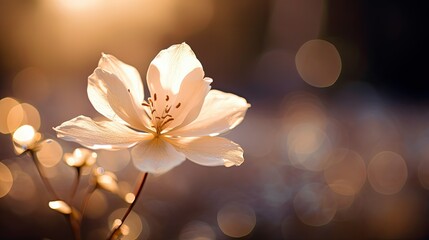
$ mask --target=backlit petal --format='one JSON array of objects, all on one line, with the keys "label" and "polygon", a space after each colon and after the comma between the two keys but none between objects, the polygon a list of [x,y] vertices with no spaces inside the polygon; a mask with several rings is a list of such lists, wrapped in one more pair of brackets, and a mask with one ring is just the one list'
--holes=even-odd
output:
[{"label": "backlit petal", "polygon": [[135,99],[135,101],[141,103],[144,99],[144,95],[143,86],[140,75],[137,70],[137,69],[119,60],[115,57],[111,55],[103,53],[99,61],[98,67],[111,73],[117,76],[119,80],[123,82],[124,86],[128,89],[131,89],[133,93],[132,95]]},{"label": "backlit petal", "polygon": [[178,151],[184,153],[188,159],[198,164],[206,166],[216,166],[223,165],[228,167],[233,166],[238,166],[242,164],[244,160],[243,157],[243,149],[237,144],[225,138],[217,137],[200,137],[196,138],[192,137],[186,137],[182,138],[170,138],[168,141],[174,145]]},{"label": "backlit petal", "polygon": [[132,156],[133,162],[137,169],[144,172],[157,173],[162,173],[167,171],[173,168],[181,163],[185,160],[185,156],[181,153],[177,151],[173,146],[159,137],[158,137],[143,141],[133,148],[131,152]]},{"label": "backlit petal", "polygon": [[185,79],[182,83],[179,93],[176,98],[172,105],[170,112],[174,119],[170,124],[166,126],[167,130],[180,127],[188,124],[197,118],[202,108],[203,104],[208,92],[210,91],[212,79],[208,78],[200,79],[196,78],[192,71]]},{"label": "backlit petal", "polygon": [[197,69],[201,81],[204,75],[201,64],[190,47],[185,43],[179,44],[173,45],[167,49],[162,50],[153,60],[148,70],[147,77],[148,85],[151,93],[153,94],[163,90],[167,93],[175,96],[179,91],[182,82],[189,73]]},{"label": "backlit petal", "polygon": [[97,68],[94,72],[88,79],[88,86],[87,90],[89,99],[96,110],[108,118],[119,123],[125,124],[137,129],[148,131],[146,126],[150,126],[149,119],[140,103],[136,102],[133,96],[135,92],[134,89],[130,89],[114,74],[100,68]]},{"label": "backlit petal", "polygon": [[211,90],[206,97],[200,113],[194,121],[185,126],[171,131],[168,134],[175,136],[203,136],[208,135],[215,136],[225,132],[237,126],[243,119],[247,110],[250,106],[245,99],[236,95],[230,93],[226,93],[218,90]]},{"label": "backlit petal", "polygon": [[75,118],[65,122],[53,129],[57,132],[58,137],[68,141],[73,141],[92,149],[111,149],[111,150],[128,148],[133,146],[138,143],[138,142],[152,137],[154,135],[150,134],[137,132],[119,123],[112,121],[106,121],[96,122],[85,116],[79,116]]}]

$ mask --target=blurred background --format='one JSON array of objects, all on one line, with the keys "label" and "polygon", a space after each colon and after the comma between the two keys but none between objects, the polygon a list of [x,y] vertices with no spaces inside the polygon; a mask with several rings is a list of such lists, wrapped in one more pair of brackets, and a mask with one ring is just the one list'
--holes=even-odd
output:
[{"label": "blurred background", "polygon": [[[232,168],[199,166],[188,161],[163,175],[150,175],[136,206],[126,223],[131,233],[124,239],[424,239],[429,238],[429,118],[427,70],[426,13],[423,2],[391,0],[361,1],[319,0],[140,0],[10,0],[0,2],[0,202],[0,239],[73,239],[67,222],[61,215],[49,208],[48,202],[54,200],[44,186],[29,156],[18,157],[14,152],[10,133],[23,124],[30,124],[45,137],[55,140],[41,152],[40,159],[53,186],[61,196],[69,196],[73,179],[73,170],[62,161],[62,154],[73,151],[79,145],[57,139],[52,128],[78,115],[99,117],[87,98],[86,91],[87,78],[96,67],[102,52],[109,53],[136,67],[144,79],[149,63],[160,50],[185,41],[191,46],[204,67],[206,75],[214,79],[213,88],[243,96],[252,104],[244,122],[226,136],[243,146],[246,160],[242,166]],[[83,239],[104,239],[112,223],[128,205],[120,196],[131,191],[140,175],[131,164],[129,151],[106,152],[98,151],[97,165],[117,174],[120,190],[119,196],[97,189],[92,196],[82,226]],[[85,174],[73,203],[78,205],[82,199],[89,177]]]}]

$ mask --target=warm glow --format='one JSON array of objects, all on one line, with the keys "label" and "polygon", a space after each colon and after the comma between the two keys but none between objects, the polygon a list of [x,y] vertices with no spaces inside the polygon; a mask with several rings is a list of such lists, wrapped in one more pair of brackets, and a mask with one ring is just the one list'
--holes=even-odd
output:
[{"label": "warm glow", "polygon": [[14,143],[25,149],[31,148],[37,141],[37,135],[34,128],[32,126],[28,125],[24,125],[20,127],[13,133],[13,139]]},{"label": "warm glow", "polygon": [[192,221],[185,225],[185,226],[181,231],[179,236],[179,240],[214,240],[216,239],[216,235],[214,231],[210,225],[204,222],[200,221]]},{"label": "warm glow", "polygon": [[40,143],[39,148],[36,154],[37,154],[38,159],[41,164],[46,167],[52,167],[57,165],[61,160],[63,152],[62,146],[56,141],[51,139],[48,139]]},{"label": "warm glow", "polygon": [[[121,228],[121,234],[124,234],[123,240],[146,239],[149,237],[150,231],[149,226],[144,218],[140,216],[133,211],[132,210],[123,225],[127,227]],[[121,209],[118,209],[114,211],[109,215],[108,219],[110,230],[118,226],[121,222],[120,218],[121,218],[126,210],[125,208]]]},{"label": "warm glow", "polygon": [[402,156],[394,152],[388,151],[383,151],[374,156],[368,166],[368,179],[370,183],[374,190],[382,194],[391,195],[399,192],[405,184],[408,176],[408,171],[406,163],[402,157]]},{"label": "warm glow", "polygon": [[337,80],[341,72],[341,58],[337,50],[334,45],[324,40],[317,39],[315,40],[311,40],[302,45],[296,54],[295,61],[298,72],[304,81],[313,86],[318,87],[328,87],[334,84]]},{"label": "warm glow", "polygon": [[364,161],[361,156],[357,153],[351,150],[345,149],[337,149],[333,155],[331,156],[333,161],[332,165],[324,171],[325,180],[330,189],[336,193],[347,196],[351,196],[355,195],[359,192],[366,180],[366,166]]},{"label": "warm glow", "polygon": [[71,155],[71,153],[65,153],[63,157],[66,163],[70,166],[79,168],[85,166],[91,166],[96,162],[97,158],[97,153],[94,152],[90,150],[83,148],[76,148]]},{"label": "warm glow", "polygon": [[131,158],[130,157],[130,153],[129,151],[125,149],[126,150],[110,151],[102,150],[98,151],[98,165],[106,169],[108,169],[115,172],[121,170],[126,167],[129,163]]},{"label": "warm glow", "polygon": [[72,210],[70,206],[66,203],[64,201],[58,200],[56,201],[51,201],[49,202],[49,206],[50,208],[59,212],[66,215],[71,214]]},{"label": "warm glow", "polygon": [[292,128],[288,134],[287,141],[287,145],[288,157],[292,164],[296,167],[305,169],[313,171],[320,171],[324,169],[328,166],[332,149],[332,145],[330,140],[328,136],[321,129],[316,126],[309,124],[299,124]]},{"label": "warm glow", "polygon": [[12,174],[10,170],[7,166],[0,162],[0,198],[1,198],[8,194],[12,187],[13,183],[13,179]]},{"label": "warm glow", "polygon": [[232,237],[238,238],[246,236],[251,233],[256,224],[256,216],[254,211],[251,207],[241,203],[231,203],[222,207],[219,211],[217,215],[217,221],[220,228],[225,235]]},{"label": "warm glow", "polygon": [[89,202],[88,203],[87,209],[85,213],[85,216],[87,216],[92,219],[97,219],[101,217],[105,214],[109,207],[106,197],[102,191],[94,191]]},{"label": "warm glow", "polygon": [[111,172],[107,172],[107,171],[102,174],[98,176],[97,177],[97,182],[98,186],[105,190],[115,193],[117,193],[118,189],[117,177]]},{"label": "warm glow", "polygon": [[7,134],[12,132],[17,128],[10,130],[10,129],[8,125],[8,117],[9,113],[14,107],[19,105],[19,102],[12,98],[7,97],[0,100],[0,133]]},{"label": "warm glow", "polygon": [[33,101],[42,102],[46,100],[52,92],[52,88],[51,90],[50,85],[45,73],[41,69],[33,67],[29,67],[24,69],[18,73],[16,75],[13,80],[13,90],[14,94],[17,98],[22,99],[33,102]]},{"label": "warm glow", "polygon": [[127,193],[124,198],[127,203],[131,204],[135,199],[135,195],[132,193]]}]

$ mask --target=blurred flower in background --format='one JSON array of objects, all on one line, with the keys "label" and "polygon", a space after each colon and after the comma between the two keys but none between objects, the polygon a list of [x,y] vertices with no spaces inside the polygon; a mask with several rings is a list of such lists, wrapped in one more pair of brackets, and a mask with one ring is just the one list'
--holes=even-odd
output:
[{"label": "blurred flower in background", "polygon": [[[246,162],[239,168],[206,168],[187,162],[165,174],[150,178],[138,203],[120,230],[125,239],[263,239],[426,239],[429,235],[426,227],[429,192],[429,155],[428,101],[424,54],[427,44],[423,42],[425,8],[420,4],[401,1],[277,0],[218,0],[133,1],[71,0],[48,1],[33,0],[29,1],[5,1],[0,4],[0,80],[0,225],[1,239],[31,238],[72,239],[72,234],[62,216],[51,210],[48,202],[55,201],[46,192],[34,166],[14,153],[13,134],[21,144],[32,137],[17,130],[26,124],[52,141],[41,142],[38,157],[59,196],[67,196],[72,185],[74,170],[61,161],[63,152],[72,152],[79,145],[56,139],[52,127],[81,114],[101,121],[86,95],[87,78],[92,72],[101,52],[113,53],[143,73],[158,51],[178,42],[188,42],[197,53],[207,76],[214,78],[213,87],[245,97],[252,105],[245,121],[227,136],[244,148]],[[97,164],[109,173],[101,182],[114,187],[117,196],[96,189],[89,201],[82,231],[83,239],[103,239],[127,209],[123,199],[130,203],[133,199],[133,187],[139,173],[130,162],[130,153],[125,150],[110,152],[97,150]],[[67,213],[67,207],[59,202],[51,206]],[[80,201],[84,196],[83,191],[77,191],[74,201]],[[92,175],[82,174],[82,182],[88,182]]]}]

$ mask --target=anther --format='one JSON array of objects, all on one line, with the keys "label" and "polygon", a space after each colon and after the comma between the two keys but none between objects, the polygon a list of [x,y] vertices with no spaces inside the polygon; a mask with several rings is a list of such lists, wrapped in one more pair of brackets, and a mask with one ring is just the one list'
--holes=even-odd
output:
[{"label": "anther", "polygon": [[154,101],[158,100],[157,99],[157,96],[155,92],[154,97]]},{"label": "anther", "polygon": [[130,89],[128,89],[127,90],[130,94]]},{"label": "anther", "polygon": [[153,109],[151,112],[152,115],[156,110],[157,109]]},{"label": "anther", "polygon": [[180,102],[174,107],[178,108],[182,105],[181,104]]},{"label": "anther", "polygon": [[169,112],[171,108],[172,107],[167,105],[165,109],[165,112],[168,113],[169,113]]},{"label": "anther", "polygon": [[150,105],[145,102],[140,105],[144,106],[149,107]]},{"label": "anther", "polygon": [[166,101],[170,100],[169,99],[169,96],[167,94],[166,96]]}]

